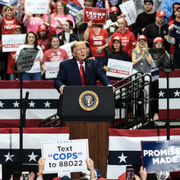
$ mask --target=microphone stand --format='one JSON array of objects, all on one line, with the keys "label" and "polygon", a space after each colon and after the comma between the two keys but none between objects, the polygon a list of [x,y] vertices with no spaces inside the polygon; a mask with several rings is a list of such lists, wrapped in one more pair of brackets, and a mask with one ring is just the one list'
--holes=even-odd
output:
[{"label": "microphone stand", "polygon": [[89,73],[88,84],[87,84],[89,87],[89,84],[91,76],[91,65],[89,59],[85,58],[84,60],[87,65],[89,68]]}]

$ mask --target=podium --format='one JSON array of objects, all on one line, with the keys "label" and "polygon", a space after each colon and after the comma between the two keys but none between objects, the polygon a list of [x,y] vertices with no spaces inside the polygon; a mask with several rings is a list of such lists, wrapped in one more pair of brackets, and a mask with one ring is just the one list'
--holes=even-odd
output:
[{"label": "podium", "polygon": [[[99,170],[102,177],[106,177],[107,160],[108,150],[108,128],[110,128],[111,122],[115,116],[115,108],[113,91],[112,87],[98,86],[69,86],[64,88],[63,95],[60,96],[59,104],[58,113],[63,124],[64,125],[70,127],[70,139],[83,139],[87,138],[89,141],[89,156],[94,162],[95,168]],[[79,173],[72,173],[72,179],[79,179]]]}]

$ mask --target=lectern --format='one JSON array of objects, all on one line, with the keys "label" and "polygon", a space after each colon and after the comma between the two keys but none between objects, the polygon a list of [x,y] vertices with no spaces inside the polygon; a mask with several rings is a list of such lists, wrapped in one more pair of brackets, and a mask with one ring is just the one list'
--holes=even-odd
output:
[{"label": "lectern", "polygon": [[[114,96],[112,87],[98,86],[69,86],[64,88],[63,95],[60,96],[58,114],[64,125],[70,127],[70,139],[79,139],[88,138],[89,142],[89,150],[90,156],[93,160],[95,164],[95,168],[97,168],[100,172],[102,177],[106,177],[106,171],[108,148],[108,128],[110,128],[111,122],[115,116],[115,111]],[[79,174],[72,174],[72,179],[79,179]]]}]

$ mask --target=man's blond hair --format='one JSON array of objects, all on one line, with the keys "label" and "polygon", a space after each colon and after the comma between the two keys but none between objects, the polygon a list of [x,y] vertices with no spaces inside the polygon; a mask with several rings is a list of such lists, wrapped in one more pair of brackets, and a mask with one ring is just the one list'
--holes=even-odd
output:
[{"label": "man's blond hair", "polygon": [[80,45],[84,45],[86,48],[86,42],[82,41],[78,41],[74,43],[71,47],[71,52],[73,53],[75,47]]}]

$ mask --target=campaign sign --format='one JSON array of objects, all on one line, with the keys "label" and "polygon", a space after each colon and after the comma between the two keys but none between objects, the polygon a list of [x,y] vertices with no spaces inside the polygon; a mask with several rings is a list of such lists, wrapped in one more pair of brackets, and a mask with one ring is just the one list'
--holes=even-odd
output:
[{"label": "campaign sign", "polygon": [[2,35],[2,51],[5,52],[16,52],[17,48],[21,45],[25,43],[25,40],[26,34],[14,34],[10,35]]},{"label": "campaign sign", "polygon": [[45,163],[44,172],[42,173],[53,173],[76,172],[80,172],[86,170],[87,170],[87,166],[85,160],[89,158],[88,139],[82,139],[78,140],[62,140],[54,142],[42,142],[41,149],[43,160],[44,158],[46,159]]},{"label": "campaign sign", "polygon": [[35,0],[25,0],[25,14],[28,14],[29,10],[30,11],[34,14],[48,14],[47,9],[48,11],[49,5],[49,0],[37,0],[39,1]]},{"label": "campaign sign", "polygon": [[126,16],[125,18],[127,22],[128,26],[129,26],[135,23],[136,21],[137,16],[137,12],[135,4],[133,1],[128,1],[124,3],[119,5],[119,7],[121,10],[122,14],[125,14]]},{"label": "campaign sign", "polygon": [[102,25],[106,24],[108,9],[103,8],[87,7],[85,5],[84,11],[83,22],[87,23],[92,20],[93,23],[96,24],[104,24]]},{"label": "campaign sign", "polygon": [[73,41],[69,43],[64,45],[60,46],[60,48],[66,50],[67,53],[69,57],[69,59],[73,58],[73,56],[71,50],[71,46],[77,41]]},{"label": "campaign sign", "polygon": [[0,4],[6,6],[16,6],[20,3],[17,2],[20,0],[0,0]]},{"label": "campaign sign", "polygon": [[58,62],[44,62],[46,70],[45,77],[46,79],[51,78],[56,78],[59,70],[59,67],[60,61],[56,61]]},{"label": "campaign sign", "polygon": [[108,62],[107,66],[111,68],[110,71],[107,71],[106,74],[108,76],[121,78],[124,77],[124,78],[130,76],[132,71],[133,64],[132,62],[128,62],[126,61],[113,59],[109,58],[108,61]]},{"label": "campaign sign", "polygon": [[180,170],[180,165],[179,167],[180,161],[180,141],[178,140],[173,140],[171,141],[153,141],[149,142],[143,141],[141,143],[142,157],[142,161],[145,168],[146,166],[146,171],[150,173],[159,172],[173,171]]},{"label": "campaign sign", "polygon": [[17,70],[19,74],[20,73],[23,73],[27,71],[31,70],[32,67],[36,58],[38,51],[37,49],[27,48],[23,48],[20,52],[17,59],[14,70]]},{"label": "campaign sign", "polygon": [[71,1],[69,1],[66,6],[68,10],[68,14],[69,12],[70,16],[71,14],[75,21],[76,16],[78,11],[82,9],[82,7],[80,7],[80,6],[76,4]]},{"label": "campaign sign", "polygon": [[173,28],[174,27],[172,31],[171,29],[169,35],[172,36],[177,37],[175,38],[180,38],[180,22],[177,21],[175,19],[173,24],[174,24]]}]

